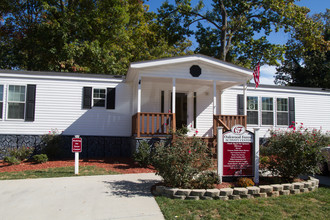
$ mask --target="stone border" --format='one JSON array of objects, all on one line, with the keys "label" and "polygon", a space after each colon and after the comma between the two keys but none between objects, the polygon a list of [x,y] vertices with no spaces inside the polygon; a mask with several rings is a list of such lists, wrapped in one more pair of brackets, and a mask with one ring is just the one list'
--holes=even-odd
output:
[{"label": "stone border", "polygon": [[251,187],[241,187],[218,189],[185,189],[173,188],[162,186],[156,186],[156,189],[152,192],[157,196],[165,196],[172,199],[189,200],[229,200],[248,199],[262,197],[262,198],[271,197],[277,197],[283,195],[298,194],[313,191],[319,187],[319,180],[309,176],[309,180],[301,182],[293,183],[279,184],[255,186]]}]

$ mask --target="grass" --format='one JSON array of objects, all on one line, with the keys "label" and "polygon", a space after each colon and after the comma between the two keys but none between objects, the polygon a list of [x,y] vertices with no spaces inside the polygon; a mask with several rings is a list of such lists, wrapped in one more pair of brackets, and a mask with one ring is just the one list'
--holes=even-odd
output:
[{"label": "grass", "polygon": [[330,215],[330,188],[320,187],[317,191],[297,195],[283,196],[275,198],[263,198],[225,201],[215,200],[185,201],[187,200],[174,200],[164,197],[155,197],[166,219],[245,219],[297,219],[328,219]]},{"label": "grass", "polygon": [[[1,172],[0,175],[0,180],[22,179],[35,178],[42,178],[63,177],[67,177],[76,176],[74,173],[74,166],[70,166],[68,167],[60,167],[44,169],[36,170],[29,170],[17,172]],[[103,175],[118,174],[120,174],[119,173],[111,171],[107,171],[106,169],[94,166],[81,166],[79,169],[79,176]]]}]

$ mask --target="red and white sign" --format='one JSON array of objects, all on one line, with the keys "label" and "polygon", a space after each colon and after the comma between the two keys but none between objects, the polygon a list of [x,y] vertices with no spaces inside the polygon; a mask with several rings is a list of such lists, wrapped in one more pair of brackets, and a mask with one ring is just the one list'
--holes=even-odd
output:
[{"label": "red and white sign", "polygon": [[82,139],[80,138],[72,138],[72,152],[74,153],[78,152],[82,152]]},{"label": "red and white sign", "polygon": [[235,125],[231,130],[223,134],[223,176],[253,176],[253,165],[252,161],[253,151],[253,133],[246,131],[244,126],[240,125]]}]

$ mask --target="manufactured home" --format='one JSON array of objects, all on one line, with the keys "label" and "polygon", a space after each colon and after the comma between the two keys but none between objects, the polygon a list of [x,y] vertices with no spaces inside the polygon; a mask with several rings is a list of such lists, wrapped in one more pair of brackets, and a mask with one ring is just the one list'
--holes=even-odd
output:
[{"label": "manufactured home", "polygon": [[136,140],[155,138],[161,138],[169,136],[170,132],[186,125],[190,130],[189,135],[195,135],[208,139],[213,139],[216,134],[216,127],[221,126],[227,131],[235,124],[242,124],[252,131],[256,127],[260,128],[260,137],[268,137],[270,128],[288,128],[293,121],[303,123],[305,127],[330,130],[330,90],[320,89],[261,85],[257,88],[252,84],[246,83],[253,78],[253,71],[203,55],[190,55],[186,56],[132,63],[129,68],[126,76],[118,76],[91,74],[2,70],[0,70],[0,150],[22,146],[35,146],[41,143],[40,136],[56,131],[66,137],[67,148],[70,149],[70,141],[73,135],[79,135],[83,137],[83,157],[129,156]]}]

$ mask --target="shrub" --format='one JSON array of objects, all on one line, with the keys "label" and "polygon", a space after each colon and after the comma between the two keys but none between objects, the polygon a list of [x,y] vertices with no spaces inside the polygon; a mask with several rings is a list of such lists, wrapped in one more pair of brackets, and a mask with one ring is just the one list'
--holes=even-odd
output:
[{"label": "shrub", "polygon": [[138,162],[139,165],[143,167],[148,167],[146,166],[151,165],[152,161],[151,154],[151,148],[147,142],[146,141],[142,141],[139,146],[137,150],[133,155],[133,159],[137,162]]},{"label": "shrub", "polygon": [[20,161],[25,161],[23,160],[29,159],[32,154],[34,150],[34,148],[32,147],[28,147],[22,146],[24,147],[20,147],[16,149],[13,149],[9,150],[9,154],[11,157],[15,157],[16,159]]},{"label": "shrub", "polygon": [[304,128],[302,124],[298,127],[290,126],[290,129],[284,131],[282,130],[271,130],[270,132],[271,136],[268,145],[264,147],[263,152],[264,156],[268,156],[269,160],[267,166],[270,171],[275,175],[280,175],[286,180],[291,180],[301,174],[313,174],[319,171],[319,165],[323,159],[320,149],[323,147],[328,145],[329,138],[319,130],[315,129],[310,130],[306,128]]},{"label": "shrub", "polygon": [[9,165],[14,165],[12,164],[16,165],[20,164],[21,161],[16,158],[17,157],[11,156],[5,156],[4,158],[4,162],[11,164]]},{"label": "shrub", "polygon": [[208,170],[212,166],[211,153],[205,142],[204,142],[199,138],[194,137],[190,139],[179,130],[175,135],[172,141],[167,145],[163,143],[157,144],[155,148],[155,152],[153,156],[153,165],[157,171],[156,174],[161,176],[164,180],[165,185],[172,187],[179,187],[183,188],[194,187],[198,188],[201,184],[205,185],[205,179],[199,179],[204,181],[198,182],[197,176],[202,173],[202,171]]},{"label": "shrub", "polygon": [[42,138],[43,143],[41,152],[47,155],[49,159],[56,159],[60,156],[62,152],[61,147],[62,143],[62,139],[60,134],[58,130],[56,129],[51,129],[48,134],[43,135]]},{"label": "shrub", "polygon": [[250,178],[238,178],[238,180],[236,184],[238,187],[248,187],[253,186],[255,185],[254,181]]},{"label": "shrub", "polygon": [[214,188],[214,184],[216,184],[219,182],[219,178],[217,174],[215,172],[209,171],[205,171],[207,172],[203,172],[195,178],[192,182],[192,188],[197,188],[201,189],[202,188],[207,189]]},{"label": "shrub", "polygon": [[34,155],[33,157],[33,161],[37,163],[44,163],[48,161],[48,158],[46,154],[37,154],[39,155]]}]

